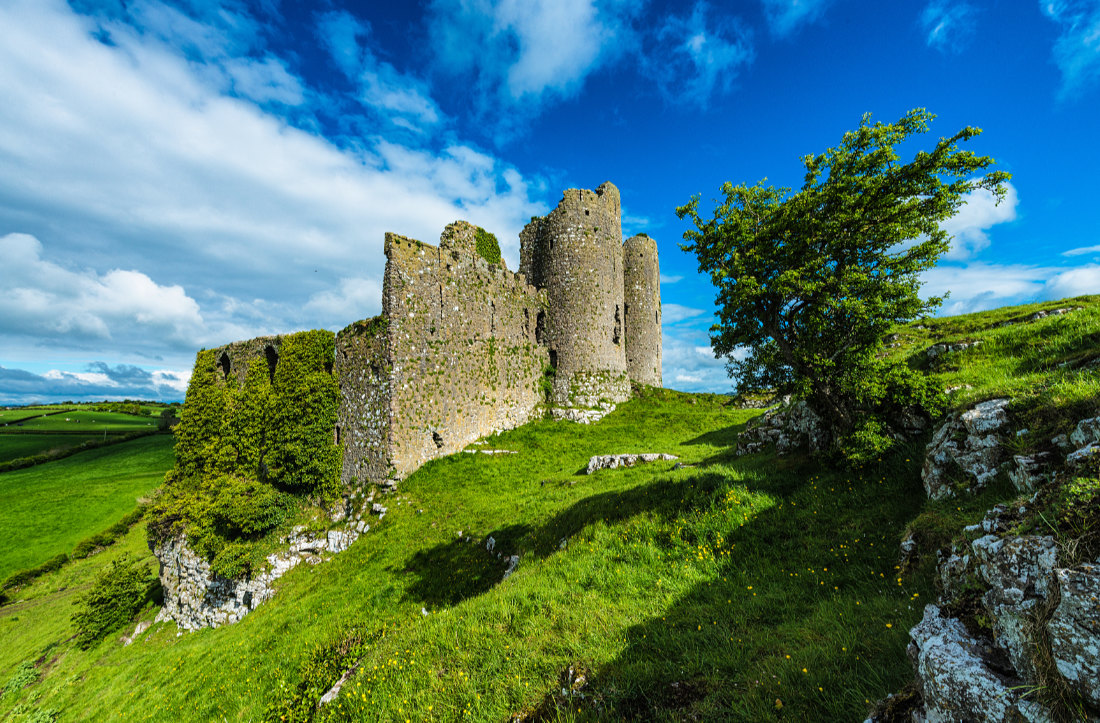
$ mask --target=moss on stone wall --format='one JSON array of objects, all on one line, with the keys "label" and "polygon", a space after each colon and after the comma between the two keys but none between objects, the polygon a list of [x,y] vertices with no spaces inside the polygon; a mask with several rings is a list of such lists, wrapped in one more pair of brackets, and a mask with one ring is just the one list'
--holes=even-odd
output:
[{"label": "moss on stone wall", "polygon": [[475,240],[477,253],[491,265],[499,265],[501,260],[501,253],[497,237],[483,228],[478,227],[476,231]]},{"label": "moss on stone wall", "polygon": [[248,574],[262,558],[263,540],[306,500],[328,502],[338,495],[342,450],[333,442],[340,391],[332,374],[334,335],[327,331],[307,331],[279,338],[274,373],[262,354],[274,348],[256,349],[259,354],[249,360],[243,384],[231,373],[220,374],[217,350],[199,351],[177,427],[176,464],[152,509],[149,536],[154,544],[174,534],[186,533],[194,549],[211,561],[215,572],[229,578]]}]

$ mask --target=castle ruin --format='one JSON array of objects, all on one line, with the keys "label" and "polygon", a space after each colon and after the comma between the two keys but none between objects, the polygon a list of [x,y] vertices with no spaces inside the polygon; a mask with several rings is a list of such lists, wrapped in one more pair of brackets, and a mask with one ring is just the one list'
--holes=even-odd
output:
[{"label": "castle ruin", "polygon": [[[333,439],[343,450],[342,483],[391,483],[407,476],[428,460],[458,451],[483,436],[520,425],[547,412],[558,418],[591,422],[630,396],[631,382],[661,386],[661,313],[657,245],[643,234],[622,242],[619,190],[607,182],[594,191],[571,188],[548,216],[533,218],[520,235],[520,270],[516,274],[478,251],[478,228],[461,220],[446,227],[437,246],[387,232],[385,240],[386,264],[381,315],[349,325],[336,335],[335,358],[326,367],[338,380],[341,397]],[[264,363],[274,379],[281,337],[264,337],[223,346],[213,353],[223,378],[243,381],[251,363]]]}]

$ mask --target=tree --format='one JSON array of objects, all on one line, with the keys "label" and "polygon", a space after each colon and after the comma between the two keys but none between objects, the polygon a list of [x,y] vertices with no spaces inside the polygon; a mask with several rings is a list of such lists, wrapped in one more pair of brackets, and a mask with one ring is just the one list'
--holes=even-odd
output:
[{"label": "tree", "polygon": [[690,218],[697,230],[685,231],[683,249],[697,254],[700,271],[708,273],[717,289],[718,323],[710,330],[714,352],[728,359],[728,370],[742,391],[771,389],[800,396],[823,419],[834,440],[878,433],[885,415],[926,402],[931,390],[906,368],[887,364],[876,357],[890,328],[937,308],[943,297],[920,298],[920,276],[949,249],[950,237],[940,225],[957,212],[971,190],[986,189],[1002,201],[1010,174],[998,171],[980,174],[995,161],[957,147],[982,132],[969,126],[900,164],[896,147],[917,134],[926,133],[934,114],[916,108],[894,123],[873,123],[866,113],[856,130],[845,133],[839,146],[803,158],[805,182],[796,194],[785,188],[723,184],[724,199],[709,220],[699,216],[699,196],[677,209],[679,218]]}]

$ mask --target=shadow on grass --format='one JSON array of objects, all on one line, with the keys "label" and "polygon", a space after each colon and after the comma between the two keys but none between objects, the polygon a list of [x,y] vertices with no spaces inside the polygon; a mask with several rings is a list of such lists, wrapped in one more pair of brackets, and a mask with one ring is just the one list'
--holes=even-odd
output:
[{"label": "shadow on grass", "polygon": [[[562,549],[564,542],[595,522],[615,523],[649,511],[668,521],[690,508],[709,504],[714,492],[729,481],[725,476],[704,472],[678,472],[675,479],[662,475],[651,483],[619,491],[603,492],[581,499],[537,528],[526,525],[512,525],[493,529],[482,538],[465,541],[458,539],[416,552],[405,564],[404,571],[418,576],[405,593],[404,599],[433,606],[452,605],[486,592],[501,581],[512,554],[545,558]],[[486,542],[491,537],[494,541],[492,553],[487,549]]]},{"label": "shadow on grass", "polygon": [[[729,533],[713,574],[676,598],[672,605],[624,631],[625,646],[613,660],[591,671],[583,699],[552,690],[532,710],[532,720],[860,720],[873,701],[901,688],[912,675],[905,653],[908,628],[919,618],[922,605],[909,602],[912,591],[922,600],[932,597],[932,567],[900,587],[891,579],[898,554],[897,543],[907,523],[925,501],[917,466],[903,462],[919,445],[913,445],[879,467],[861,474],[827,473],[815,464],[790,465],[783,472],[775,471],[776,458],[758,460],[769,472],[750,487],[784,499],[781,505],[765,509]],[[665,571],[671,576],[694,559],[695,551],[689,547],[681,560],[671,557]]]}]

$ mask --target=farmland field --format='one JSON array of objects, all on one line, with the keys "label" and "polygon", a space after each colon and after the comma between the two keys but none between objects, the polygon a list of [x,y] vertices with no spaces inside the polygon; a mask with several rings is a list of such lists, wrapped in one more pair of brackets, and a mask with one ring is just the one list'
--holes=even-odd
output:
[{"label": "farmland field", "polygon": [[32,456],[53,450],[62,450],[76,446],[86,441],[92,441],[101,438],[94,434],[73,434],[59,433],[57,434],[0,434],[0,463],[24,457]]},{"label": "farmland field", "polygon": [[35,467],[0,474],[0,538],[5,541],[0,550],[0,580],[17,570],[34,566],[57,554],[70,552],[79,541],[108,527],[135,507],[137,499],[149,493],[160,484],[166,472],[173,464],[173,437],[169,435],[154,435],[89,451]]},{"label": "farmland field", "polygon": [[65,432],[121,432],[154,429],[157,421],[154,417],[141,417],[127,414],[81,410],[74,410],[56,414],[36,417],[23,422],[16,429],[21,432],[36,431]]}]

